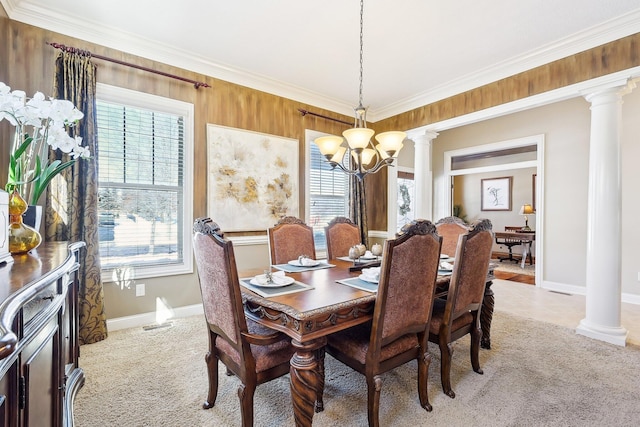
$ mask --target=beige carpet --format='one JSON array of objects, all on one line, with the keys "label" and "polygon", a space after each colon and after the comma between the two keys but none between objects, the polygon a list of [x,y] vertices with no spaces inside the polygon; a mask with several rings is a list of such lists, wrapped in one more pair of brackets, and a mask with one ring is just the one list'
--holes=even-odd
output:
[{"label": "beige carpet", "polygon": [[[384,375],[380,414],[381,426],[423,426],[432,425],[463,426],[633,426],[638,425],[640,394],[640,347],[618,347],[576,335],[571,329],[496,312],[493,325],[492,349],[480,351],[484,376],[471,371],[468,353],[468,337],[455,344],[452,384],[457,396],[453,400],[442,393],[439,381],[439,356],[436,345],[430,344],[433,360],[430,368],[429,397],[434,409],[429,414],[418,405],[415,362]],[[207,349],[205,326],[201,316],[171,320],[174,327],[145,331],[141,328],[112,332],[106,341],[81,347],[81,364],[86,374],[86,382],[75,400],[75,420],[78,427],[99,426],[240,426],[237,379],[225,375],[220,368],[220,387],[216,406],[209,410],[200,409],[207,390],[204,356]],[[367,426],[365,379],[328,356],[326,360],[325,411],[314,416],[314,426]],[[293,426],[288,376],[258,387],[255,397],[256,426]]]},{"label": "beige carpet", "polygon": [[495,270],[505,272],[524,275],[533,276],[535,275],[535,264],[531,265],[527,262],[524,268],[522,268],[520,263],[514,263],[510,261],[505,261],[501,262],[498,260],[491,260],[496,265]]}]

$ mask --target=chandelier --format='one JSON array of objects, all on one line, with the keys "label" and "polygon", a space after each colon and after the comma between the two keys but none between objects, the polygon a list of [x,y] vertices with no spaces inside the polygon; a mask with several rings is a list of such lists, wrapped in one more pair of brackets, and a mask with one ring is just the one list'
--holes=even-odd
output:
[{"label": "chandelier", "polygon": [[[386,166],[390,166],[397,157],[407,133],[399,131],[384,132],[374,136],[378,143],[375,147],[370,138],[376,133],[373,129],[367,128],[366,116],[367,108],[363,107],[363,0],[360,0],[360,49],[359,102],[358,106],[354,108],[355,114],[355,120],[354,127],[343,132],[343,137],[332,135],[320,137],[314,140],[321,153],[334,170],[337,167],[349,175],[354,175],[361,180],[368,174],[374,173]],[[344,166],[344,158],[346,152],[351,154],[353,169]],[[348,146],[342,145],[345,139]]]}]

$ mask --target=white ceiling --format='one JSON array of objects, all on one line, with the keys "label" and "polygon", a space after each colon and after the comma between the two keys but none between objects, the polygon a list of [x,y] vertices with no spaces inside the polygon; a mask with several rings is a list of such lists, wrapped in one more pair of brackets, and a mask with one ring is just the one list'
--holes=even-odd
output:
[{"label": "white ceiling", "polygon": [[[351,0],[107,0],[0,0],[10,18],[81,39],[349,115],[358,101],[359,75],[359,0]],[[640,31],[640,0],[364,0],[364,61],[363,104],[370,107],[368,119],[373,122]]]}]

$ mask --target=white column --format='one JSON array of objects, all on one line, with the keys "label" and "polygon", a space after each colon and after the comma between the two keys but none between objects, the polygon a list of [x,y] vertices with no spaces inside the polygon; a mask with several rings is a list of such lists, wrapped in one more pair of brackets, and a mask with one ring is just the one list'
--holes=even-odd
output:
[{"label": "white column", "polygon": [[432,171],[431,146],[433,140],[438,136],[438,132],[428,131],[423,134],[412,137],[415,149],[414,161],[415,199],[415,218],[433,220],[432,195],[433,180]]},{"label": "white column", "polygon": [[577,327],[576,332],[589,337],[622,346],[626,343],[627,331],[621,324],[621,194],[620,141],[622,104],[622,97],[629,89],[626,80],[614,86],[596,89],[584,96],[591,104],[591,121],[589,171],[587,237],[586,308],[586,316]]}]

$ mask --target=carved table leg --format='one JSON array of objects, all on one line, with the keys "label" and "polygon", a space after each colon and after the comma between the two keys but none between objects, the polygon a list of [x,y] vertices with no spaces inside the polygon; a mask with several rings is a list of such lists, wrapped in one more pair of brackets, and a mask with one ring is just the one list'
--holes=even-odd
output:
[{"label": "carved table leg", "polygon": [[295,422],[298,427],[303,427],[311,426],[315,408],[316,401],[320,387],[324,385],[324,378],[320,379],[321,369],[322,369],[317,358],[318,354],[318,350],[326,344],[326,338],[324,337],[315,340],[303,343],[293,340],[292,343],[296,351],[291,360],[290,379]]},{"label": "carved table leg", "polygon": [[494,293],[491,289],[492,281],[486,283],[483,301],[480,316],[480,321],[482,333],[481,344],[481,348],[487,349],[491,349],[490,335],[490,331],[494,308],[495,301],[494,297]]}]

